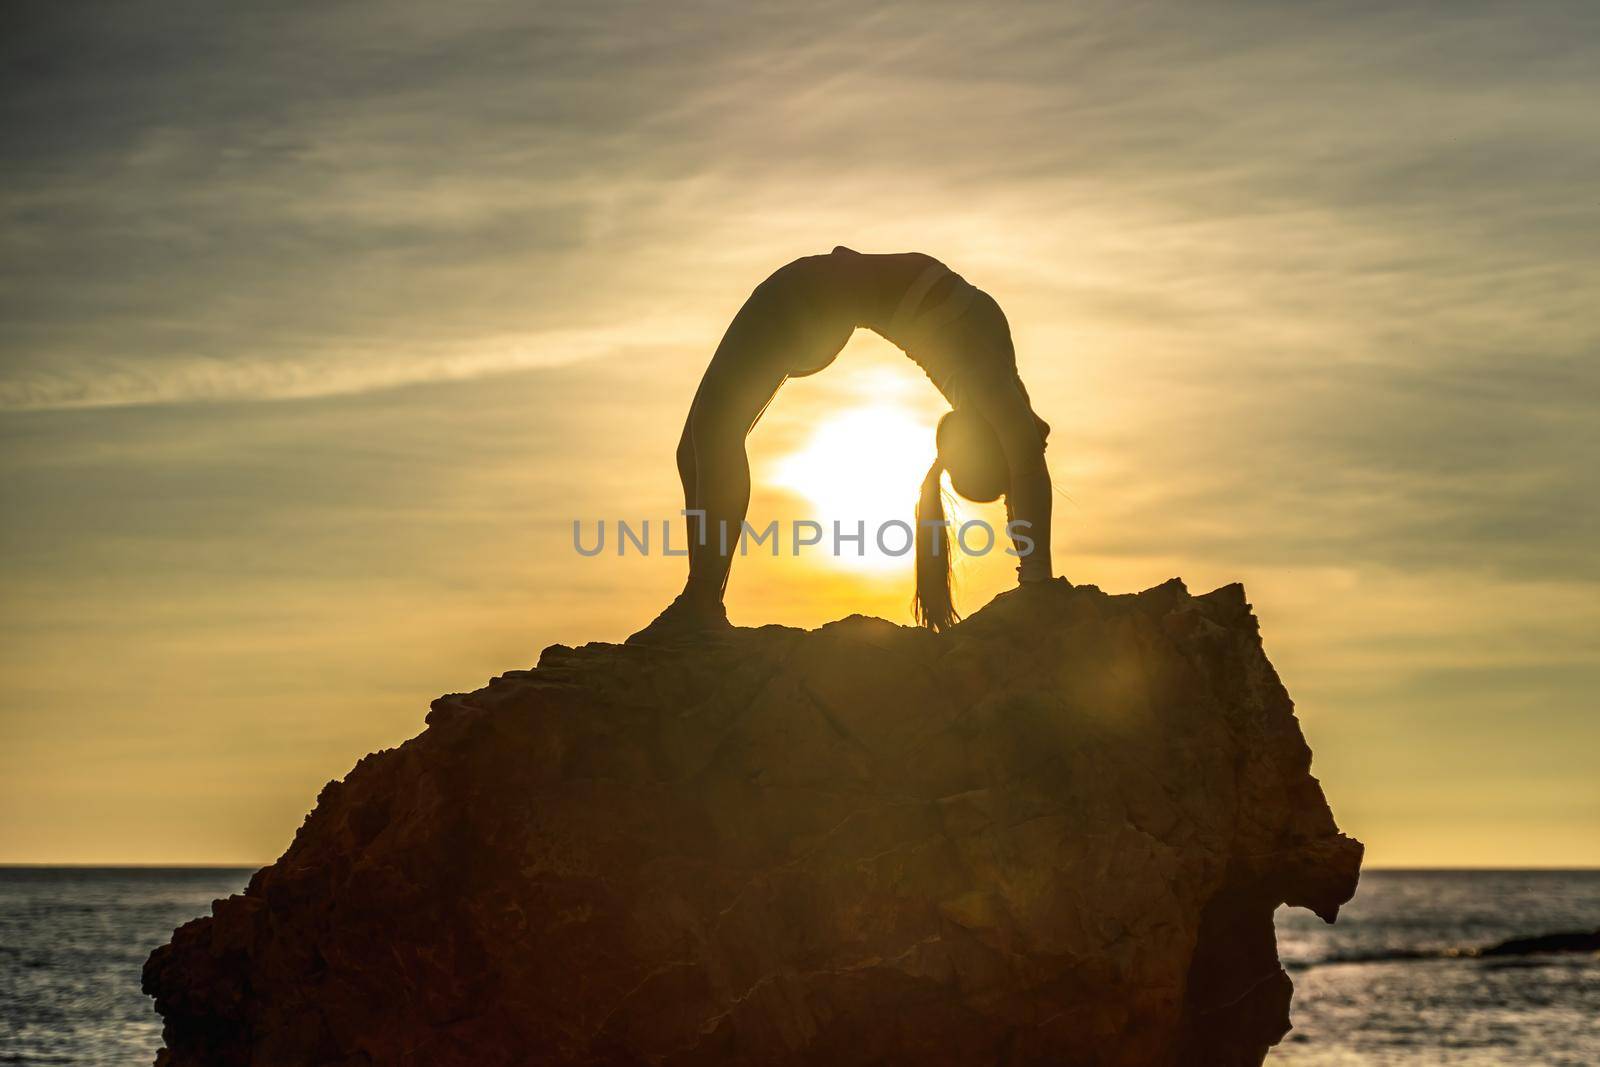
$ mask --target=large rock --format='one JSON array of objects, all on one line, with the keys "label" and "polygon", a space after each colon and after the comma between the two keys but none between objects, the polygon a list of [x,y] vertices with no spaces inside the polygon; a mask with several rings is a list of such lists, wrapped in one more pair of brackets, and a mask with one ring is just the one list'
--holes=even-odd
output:
[{"label": "large rock", "polygon": [[509,672],[475,693],[438,699],[421,736],[361,760],[344,781],[329,784],[284,857],[151,955],[144,982],[165,1018],[165,1065],[825,1064],[1256,1064],[1287,1029],[1291,983],[1277,962],[1272,913],[1284,901],[1331,919],[1355,888],[1362,846],[1339,833],[1310,767],[1309,752],[1239,585],[1192,598],[1178,581],[1125,597],[1060,582],[1006,595],[944,636],[855,615],[812,632],[765,626],[675,651],[606,645],[548,648],[534,670]]}]

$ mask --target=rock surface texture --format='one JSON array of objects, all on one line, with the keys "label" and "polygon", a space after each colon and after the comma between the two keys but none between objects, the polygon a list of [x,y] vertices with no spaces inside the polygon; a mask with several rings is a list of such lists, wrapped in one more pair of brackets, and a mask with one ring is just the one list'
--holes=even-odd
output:
[{"label": "rock surface texture", "polygon": [[166,1023],[161,1065],[198,1065],[823,1064],[1257,1064],[1287,1030],[1291,983],[1277,961],[1272,912],[1285,901],[1331,919],[1355,889],[1362,846],[1339,833],[1310,766],[1310,754],[1239,585],[1193,598],[1177,580],[1133,596],[1056,583],[1006,594],[944,636],[856,616],[813,630],[742,629],[681,649],[552,646],[533,670],[509,672],[475,693],[440,698],[418,738],[362,759],[343,781],[328,785],[285,855],[151,956],[143,979]]}]

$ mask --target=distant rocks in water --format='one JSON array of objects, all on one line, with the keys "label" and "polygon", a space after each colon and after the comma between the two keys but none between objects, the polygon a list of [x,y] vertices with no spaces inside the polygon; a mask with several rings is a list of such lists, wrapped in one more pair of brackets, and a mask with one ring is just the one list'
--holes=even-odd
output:
[{"label": "distant rocks in water", "polygon": [[943,636],[856,615],[814,630],[745,628],[678,650],[601,645],[547,648],[536,669],[510,672],[475,693],[436,700],[425,731],[399,748],[370,755],[325,789],[285,855],[150,956],[143,981],[165,1020],[166,1067],[246,1065],[779,1064],[1258,1064],[1287,1030],[1291,985],[1277,958],[1272,913],[1282,903],[1310,908],[1330,922],[1355,889],[1362,847],[1336,830],[1287,694],[1264,653],[1241,586],[1192,597],[1178,581],[1121,597],[1060,582],[1007,594]]},{"label": "distant rocks in water", "polygon": [[1486,946],[1396,949],[1336,955],[1324,959],[1305,961],[1296,964],[1294,969],[1301,970],[1314,966],[1422,961],[1497,959],[1547,955],[1593,953],[1600,952],[1600,930],[1592,931],[1560,932],[1510,939]]},{"label": "distant rocks in water", "polygon": [[1506,940],[1479,950],[1476,955],[1487,958],[1497,957],[1600,952],[1600,930],[1589,931],[1561,932]]}]

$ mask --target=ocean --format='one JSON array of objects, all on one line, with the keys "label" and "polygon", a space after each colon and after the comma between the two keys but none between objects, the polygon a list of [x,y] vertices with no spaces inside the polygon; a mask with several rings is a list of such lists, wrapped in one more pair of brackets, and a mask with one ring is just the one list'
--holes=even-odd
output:
[{"label": "ocean", "polygon": [[[1364,874],[1359,892],[1333,927],[1302,911],[1279,911],[1280,952],[1295,981],[1294,1030],[1269,1059],[1270,1064],[1321,1065],[1390,1064],[1596,1065],[1600,1056],[1600,956],[1519,954],[1476,957],[1470,953],[1519,937],[1600,928],[1600,871],[1381,871]],[[180,924],[207,911],[212,900],[243,889],[248,869],[0,868],[0,1064],[140,1065],[150,1063],[160,1043],[160,1022],[138,985],[145,956]]]},{"label": "ocean", "polygon": [[1600,1064],[1600,959],[1595,953],[1469,955],[1509,940],[1550,933],[1600,930],[1600,871],[1414,871],[1380,870],[1364,873],[1357,893],[1332,927],[1301,909],[1280,909],[1277,919],[1280,957],[1294,981],[1293,1030],[1267,1062],[1301,1065],[1393,1064],[1550,1065],[1593,1067]]}]

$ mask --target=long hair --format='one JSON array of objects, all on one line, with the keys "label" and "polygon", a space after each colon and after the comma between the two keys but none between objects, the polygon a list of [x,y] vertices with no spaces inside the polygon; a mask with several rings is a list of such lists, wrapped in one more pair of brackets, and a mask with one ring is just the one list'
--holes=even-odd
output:
[{"label": "long hair", "polygon": [[944,460],[936,457],[922,483],[915,513],[915,593],[913,601],[913,615],[920,624],[939,633],[953,626],[959,619],[952,598],[952,561],[941,486]]}]

